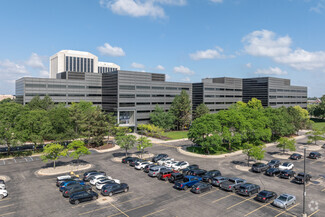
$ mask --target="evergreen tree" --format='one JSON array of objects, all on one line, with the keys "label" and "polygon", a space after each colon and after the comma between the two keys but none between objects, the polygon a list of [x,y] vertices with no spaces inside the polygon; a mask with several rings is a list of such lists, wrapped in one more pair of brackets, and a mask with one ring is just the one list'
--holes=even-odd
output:
[{"label": "evergreen tree", "polygon": [[191,120],[191,102],[189,96],[185,90],[182,90],[180,95],[177,95],[174,99],[172,103],[170,108],[170,112],[175,116],[175,124],[177,128],[177,130],[181,130],[183,129],[190,124]]},{"label": "evergreen tree", "polygon": [[171,112],[165,112],[160,106],[156,105],[154,112],[153,111],[150,115],[150,122],[154,125],[159,127],[165,130],[169,130],[173,128],[174,126],[175,117],[174,116]]},{"label": "evergreen tree", "polygon": [[195,120],[197,118],[201,117],[206,114],[209,114],[210,112],[209,108],[203,103],[198,106],[196,108],[193,115],[193,120]]}]

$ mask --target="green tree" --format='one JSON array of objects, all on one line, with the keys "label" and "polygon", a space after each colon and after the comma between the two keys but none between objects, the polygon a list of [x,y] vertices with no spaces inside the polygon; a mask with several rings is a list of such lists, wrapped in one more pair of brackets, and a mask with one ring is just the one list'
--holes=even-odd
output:
[{"label": "green tree", "polygon": [[249,163],[251,159],[260,160],[264,159],[265,151],[266,150],[263,150],[265,146],[263,145],[256,145],[258,146],[249,143],[245,143],[244,146],[243,152],[246,156],[247,154],[247,164],[249,167],[250,163]]},{"label": "green tree", "polygon": [[53,129],[51,134],[50,139],[55,139],[53,140],[59,141],[76,138],[75,137],[75,133],[74,135],[73,127],[68,108],[66,108],[64,104],[58,104],[48,112],[48,116],[50,120]]},{"label": "green tree", "polygon": [[135,136],[130,134],[123,134],[125,135],[120,135],[116,137],[116,141],[117,145],[118,145],[123,149],[125,149],[126,156],[128,156],[128,150],[134,147],[137,141]]},{"label": "green tree", "polygon": [[197,118],[201,117],[206,114],[209,114],[210,112],[210,111],[206,104],[202,103],[198,106],[197,106],[194,112],[193,116],[193,120]]},{"label": "green tree", "polygon": [[118,125],[117,121],[117,117],[112,113],[108,113],[106,117],[108,125],[108,136],[115,136],[117,131]]},{"label": "green tree", "polygon": [[308,135],[308,143],[313,143],[313,141],[316,146],[317,142],[317,141],[322,140],[324,140],[325,139],[324,134],[325,134],[325,130],[321,130],[317,129],[312,131],[311,131],[307,133]]},{"label": "green tree", "polygon": [[82,126],[86,124],[86,118],[89,112],[94,109],[93,104],[92,102],[81,101],[78,103],[73,102],[69,108],[69,113],[71,118],[72,124],[76,137],[80,137],[82,135],[81,130]]},{"label": "green tree", "polygon": [[263,107],[260,99],[259,101],[257,98],[253,98],[247,103],[247,107],[254,109],[263,109]]},{"label": "green tree", "polygon": [[0,104],[1,104],[13,102],[15,102],[15,100],[8,98],[6,98],[2,100],[1,99]]},{"label": "green tree", "polygon": [[72,142],[67,146],[68,150],[73,150],[73,151],[69,153],[69,156],[76,160],[77,160],[78,165],[81,156],[92,154],[91,153],[85,145],[84,141],[76,140]]},{"label": "green tree", "polygon": [[41,100],[40,96],[36,96],[32,98],[32,100],[26,105],[28,106],[30,110],[44,110],[48,111],[52,109],[54,107],[54,103],[51,98],[47,95],[42,99]]},{"label": "green tree", "polygon": [[183,129],[190,124],[191,120],[191,102],[189,96],[185,90],[182,90],[180,95],[177,95],[174,99],[172,103],[170,108],[170,112],[175,116],[175,124],[177,128],[177,130],[181,130]]},{"label": "green tree", "polygon": [[150,122],[154,125],[159,127],[165,130],[169,130],[173,128],[174,127],[175,117],[171,112],[165,112],[160,106],[156,105],[154,112],[153,111],[150,115]]},{"label": "green tree", "polygon": [[152,143],[151,142],[147,137],[142,136],[138,138],[137,141],[137,150],[140,151],[141,151],[140,159],[141,158],[142,158],[144,151],[144,149],[148,147],[152,147]]},{"label": "green tree", "polygon": [[65,147],[59,144],[51,143],[53,144],[49,144],[44,147],[43,154],[41,157],[41,158],[44,162],[48,162],[48,160],[52,160],[53,162],[53,166],[54,170],[56,166],[56,161],[61,157],[67,156],[67,149],[65,149]]},{"label": "green tree", "polygon": [[287,149],[291,151],[295,151],[296,149],[295,143],[295,139],[291,139],[284,137],[282,137],[277,140],[278,144],[277,146],[280,150],[281,148],[284,154],[285,152],[286,148]]},{"label": "green tree", "polygon": [[308,110],[303,109],[299,106],[295,106],[293,107],[289,107],[288,110],[289,115],[292,117],[292,123],[294,127],[296,134],[298,134],[298,131],[302,129],[306,128],[307,124],[309,120]]}]

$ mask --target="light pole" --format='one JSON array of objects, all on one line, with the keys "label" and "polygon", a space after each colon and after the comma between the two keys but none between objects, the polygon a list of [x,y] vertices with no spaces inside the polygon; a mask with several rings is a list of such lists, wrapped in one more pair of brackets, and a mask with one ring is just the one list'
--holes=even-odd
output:
[{"label": "light pole", "polygon": [[303,190],[303,215],[301,216],[306,217],[307,217],[306,210],[306,203],[305,205],[306,201],[306,148],[304,148],[304,175]]}]

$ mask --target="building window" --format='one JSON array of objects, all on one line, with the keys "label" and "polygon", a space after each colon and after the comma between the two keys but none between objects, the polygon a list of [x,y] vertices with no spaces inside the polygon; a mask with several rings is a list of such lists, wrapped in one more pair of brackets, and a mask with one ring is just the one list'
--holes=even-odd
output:
[{"label": "building window", "polygon": [[137,94],[136,97],[142,98],[143,97],[150,97],[150,94]]},{"label": "building window", "polygon": [[216,88],[217,91],[224,91],[224,88]]},{"label": "building window", "polygon": [[73,57],[73,71],[76,72],[76,57]]},{"label": "building window", "polygon": [[233,98],[235,96],[231,95],[226,95],[226,98]]},{"label": "building window", "polygon": [[152,86],[152,89],[163,90],[165,88],[163,87]]},{"label": "building window", "polygon": [[140,110],[142,111],[137,111],[137,113],[150,113],[150,110]]},{"label": "building window", "polygon": [[217,98],[224,98],[226,96],[222,95],[216,95]]},{"label": "building window", "polygon": [[136,120],[140,122],[141,121],[150,121],[150,118],[147,118],[143,119],[138,119]]},{"label": "building window", "polygon": [[166,105],[171,105],[173,103],[171,102],[166,102]]},{"label": "building window", "polygon": [[166,94],[166,97],[176,97],[176,95],[168,94]]},{"label": "building window", "polygon": [[177,90],[177,87],[166,87],[166,90]]},{"label": "building window", "polygon": [[242,96],[240,95],[235,95],[236,98],[242,98]]},{"label": "building window", "polygon": [[235,91],[242,91],[242,89],[235,89]]},{"label": "building window", "polygon": [[277,92],[277,90],[275,89],[269,89],[269,92]]},{"label": "building window", "polygon": [[88,86],[89,89],[101,89],[101,86]]},{"label": "building window", "polygon": [[85,58],[80,58],[80,61],[81,65],[80,63],[81,72],[85,72],[83,70],[83,59]]},{"label": "building window", "polygon": [[68,88],[73,89],[85,89],[85,86],[69,85]]},{"label": "building window", "polygon": [[90,72],[90,59],[88,57],[88,67],[87,72]]},{"label": "building window", "polygon": [[85,97],[85,95],[83,94],[68,94],[68,97]]},{"label": "building window", "polygon": [[214,104],[224,104],[224,102],[217,102]]},{"label": "building window", "polygon": [[205,88],[205,90],[210,91],[216,90],[213,88]]},{"label": "building window", "polygon": [[179,90],[189,90],[189,88],[179,88]]},{"label": "building window", "polygon": [[65,89],[66,87],[66,85],[60,85],[48,84],[48,88],[58,88],[63,89],[61,88]]},{"label": "building window", "polygon": [[121,90],[135,90],[135,86],[125,85],[120,85],[119,88]]},{"label": "building window", "polygon": [[66,55],[66,64],[65,62],[66,66],[66,71],[68,71],[68,57]]},{"label": "building window", "polygon": [[93,64],[93,59],[91,59],[91,72],[93,72],[93,67],[94,69]]},{"label": "building window", "polygon": [[135,104],[140,105],[150,105],[150,102],[138,102]]},{"label": "building window", "polygon": [[134,107],[135,105],[135,103],[119,103],[119,107]]},{"label": "building window", "polygon": [[214,98],[216,96],[212,95],[205,95],[206,98]]},{"label": "building window", "polygon": [[103,95],[99,94],[88,94],[85,96],[90,97],[101,97]]},{"label": "building window", "polygon": [[25,87],[32,88],[46,88],[46,84],[25,84]]},{"label": "building window", "polygon": [[215,103],[213,102],[205,102],[206,105],[213,105]]},{"label": "building window", "polygon": [[79,72],[79,67],[80,59],[81,58],[77,57],[77,72]]},{"label": "building window", "polygon": [[137,89],[150,89],[150,86],[136,86]]},{"label": "building window", "polygon": [[156,104],[160,105],[164,105],[164,102],[152,102],[152,105],[158,105]]},{"label": "building window", "polygon": [[225,104],[233,104],[233,102],[225,102]]},{"label": "building window", "polygon": [[69,67],[70,66],[68,71],[72,71],[73,70],[72,67],[72,57],[68,58],[70,59],[69,63]]},{"label": "building window", "polygon": [[119,98],[135,98],[135,95],[133,94],[121,94],[120,93]]},{"label": "building window", "polygon": [[158,94],[152,94],[152,97],[164,97],[164,95]]},{"label": "building window", "polygon": [[228,89],[227,87],[226,91],[234,91],[234,89]]},{"label": "building window", "polygon": [[45,96],[45,94],[31,93],[26,93],[25,96]]}]

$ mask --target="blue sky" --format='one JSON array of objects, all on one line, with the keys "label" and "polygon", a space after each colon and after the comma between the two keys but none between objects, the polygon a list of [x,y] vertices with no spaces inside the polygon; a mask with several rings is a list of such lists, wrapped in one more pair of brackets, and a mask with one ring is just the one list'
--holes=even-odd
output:
[{"label": "blue sky", "polygon": [[14,94],[15,90],[14,80],[24,76],[48,77],[49,56],[64,49],[88,51],[98,56],[99,60],[117,63],[123,69],[166,73],[169,81],[199,82],[201,78],[225,76],[234,77],[243,77],[272,76],[290,78],[293,85],[303,85],[309,88],[308,96],[320,96],[325,93],[325,0],[157,0],[62,0],[50,1],[2,0],[0,10],[1,29],[0,40],[0,94]]}]

